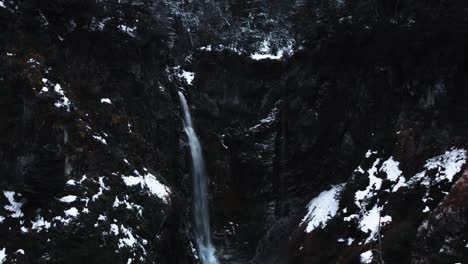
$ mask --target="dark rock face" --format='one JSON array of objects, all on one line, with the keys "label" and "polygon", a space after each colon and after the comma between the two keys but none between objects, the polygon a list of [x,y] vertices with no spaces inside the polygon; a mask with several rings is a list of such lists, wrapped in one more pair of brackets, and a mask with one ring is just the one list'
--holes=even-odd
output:
[{"label": "dark rock face", "polygon": [[368,1],[325,2],[307,1],[208,1],[204,2],[162,1],[16,1],[0,1],[0,86],[3,90],[0,99],[0,206],[0,263],[199,263],[194,241],[190,158],[177,93],[184,89],[203,148],[209,179],[209,195],[213,240],[221,263],[465,263],[467,253],[467,151],[468,107],[466,49],[463,3],[455,0],[443,5],[430,2]]},{"label": "dark rock face", "polygon": [[467,258],[466,253],[466,238],[467,204],[466,202],[467,194],[468,172],[465,168],[463,175],[456,181],[448,194],[421,224],[417,231],[417,236],[418,242],[414,250],[412,263],[447,263],[459,260],[466,262]]}]

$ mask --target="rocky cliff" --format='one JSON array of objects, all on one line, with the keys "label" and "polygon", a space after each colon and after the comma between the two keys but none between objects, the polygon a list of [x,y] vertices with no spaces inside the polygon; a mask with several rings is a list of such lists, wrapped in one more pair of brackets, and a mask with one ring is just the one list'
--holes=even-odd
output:
[{"label": "rocky cliff", "polygon": [[247,1],[66,1],[0,0],[0,85],[2,92],[0,99],[0,205],[0,263],[200,263],[194,231],[191,158],[177,92],[185,93],[206,161],[212,237],[220,263],[308,263],[468,263],[467,202],[467,152],[468,106],[467,23],[463,1]]}]

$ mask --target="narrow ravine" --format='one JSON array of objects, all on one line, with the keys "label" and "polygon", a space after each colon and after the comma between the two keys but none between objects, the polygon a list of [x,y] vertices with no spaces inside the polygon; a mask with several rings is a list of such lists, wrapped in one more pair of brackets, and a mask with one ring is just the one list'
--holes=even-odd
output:
[{"label": "narrow ravine", "polygon": [[201,145],[193,126],[192,120],[188,105],[184,95],[179,90],[179,98],[184,114],[184,129],[189,141],[190,150],[191,152],[193,172],[193,187],[194,191],[193,195],[194,205],[194,211],[195,233],[198,250],[202,264],[217,264],[218,261],[215,255],[215,249],[212,243],[211,236],[209,216],[209,210],[207,194],[208,194],[207,185],[207,177]]}]

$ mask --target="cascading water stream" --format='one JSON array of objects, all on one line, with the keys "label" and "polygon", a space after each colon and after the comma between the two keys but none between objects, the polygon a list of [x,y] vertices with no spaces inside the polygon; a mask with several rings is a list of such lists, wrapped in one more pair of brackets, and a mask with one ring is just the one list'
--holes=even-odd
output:
[{"label": "cascading water stream", "polygon": [[193,126],[191,116],[187,102],[182,92],[179,91],[179,98],[184,114],[184,129],[189,141],[190,150],[191,152],[193,172],[194,203],[195,233],[197,241],[198,250],[202,264],[217,264],[219,263],[215,255],[215,250],[211,240],[211,235],[210,228],[207,185],[207,179],[201,145]]}]

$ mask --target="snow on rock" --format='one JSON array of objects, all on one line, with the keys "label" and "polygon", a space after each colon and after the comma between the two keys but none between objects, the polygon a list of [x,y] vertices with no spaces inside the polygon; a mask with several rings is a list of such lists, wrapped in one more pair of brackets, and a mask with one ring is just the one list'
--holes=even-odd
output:
[{"label": "snow on rock", "polygon": [[173,67],[167,67],[166,70],[167,73],[170,74],[170,78],[176,77],[177,79],[185,81],[187,84],[192,85],[195,77],[195,73],[194,72],[186,71],[183,69],[181,69],[181,66],[177,66]]},{"label": "snow on rock", "polygon": [[338,184],[340,185],[335,185],[329,190],[324,191],[315,198],[310,201],[307,207],[308,211],[307,215],[302,219],[301,225],[307,222],[307,226],[305,230],[308,233],[319,227],[323,228],[329,220],[335,216],[338,210],[339,204],[339,200],[337,197],[344,186],[344,184]]},{"label": "snow on rock", "polygon": [[69,209],[64,211],[65,215],[71,217],[77,217],[79,214],[78,210],[74,207],[73,207]]},{"label": "snow on rock", "polygon": [[104,182],[104,177],[99,177],[98,181],[99,183],[99,190],[97,194],[96,192],[96,194],[92,196],[92,201],[94,201],[102,195],[104,190],[109,190],[109,187],[106,186]]},{"label": "snow on rock", "polygon": [[111,20],[111,18],[109,17],[104,18],[98,21],[93,17],[90,28],[92,32],[93,31],[100,31],[104,30],[105,27],[107,22]]},{"label": "snow on rock", "polygon": [[[403,186],[408,187],[414,187],[420,185],[425,186],[429,192],[430,186],[438,184],[445,181],[452,182],[455,175],[460,172],[463,165],[466,161],[467,157],[467,153],[465,149],[460,149],[452,148],[451,150],[447,151],[442,155],[427,160],[424,166],[424,170],[418,173],[414,176],[408,180],[408,182]],[[436,170],[436,175],[433,180],[427,173],[428,170]],[[429,193],[427,193],[423,200],[427,200]]]},{"label": "snow on rock", "polygon": [[376,161],[374,162],[372,167],[368,170],[369,180],[369,184],[366,188],[365,190],[360,190],[355,193],[355,204],[360,208],[364,207],[367,203],[367,200],[373,197],[373,193],[376,191],[380,190],[382,183],[382,179],[378,178],[376,175],[378,171],[377,167],[380,163],[380,159],[376,159]]},{"label": "snow on rock", "polygon": [[383,163],[381,168],[387,175],[387,179],[394,182],[395,181],[401,176],[402,172],[399,168],[399,162],[394,160],[393,157],[391,157]]},{"label": "snow on rock", "polygon": [[204,51],[208,51],[208,52],[212,51],[212,45],[209,45],[201,47],[199,49]]},{"label": "snow on rock", "polygon": [[278,49],[274,54],[271,47],[270,40],[264,40],[260,46],[258,51],[250,55],[250,57],[254,60],[262,60],[266,59],[277,60],[281,59],[286,55],[291,54],[293,53],[292,48],[292,44],[291,44],[286,47],[285,47]]},{"label": "snow on rock", "polygon": [[192,83],[194,79],[195,75],[193,72],[189,72],[184,70],[182,70],[182,72],[178,74],[179,78],[183,79],[190,85],[192,85]]},{"label": "snow on rock", "polygon": [[34,230],[41,231],[43,229],[49,229],[51,227],[51,223],[45,220],[44,219],[42,216],[37,216],[35,221],[32,221],[32,227],[30,227]]},{"label": "snow on rock", "polygon": [[365,155],[366,158],[369,158],[371,155],[376,154],[378,153],[376,152],[378,151],[368,150]]},{"label": "snow on rock", "polygon": [[132,248],[136,246],[137,242],[136,238],[135,237],[131,231],[127,228],[126,228],[122,225],[121,224],[120,229],[121,233],[126,237],[119,239],[119,244],[118,246],[119,248],[126,247],[126,246]]},{"label": "snow on rock", "polygon": [[[369,179],[369,183],[365,190],[358,190],[355,195],[355,204],[360,208],[367,205],[367,201],[371,198],[375,196],[376,192],[381,191],[381,187],[384,179],[378,177],[378,173],[384,172],[386,176],[386,180],[393,182],[393,185],[389,189],[383,190],[390,192],[395,192],[401,187],[405,186],[406,180],[402,174],[402,172],[399,167],[399,162],[392,157],[391,157],[382,163],[381,159],[377,158],[370,169],[367,172]],[[377,153],[370,150],[365,154],[366,158],[368,158],[372,155]],[[360,167],[354,171],[359,172],[364,174],[366,172]]]},{"label": "snow on rock", "polygon": [[166,203],[170,202],[169,201],[170,189],[166,186],[158,181],[155,176],[148,172],[144,175],[140,175],[138,171],[135,170],[134,172],[137,176],[122,176],[124,183],[128,186],[134,186],[138,185],[142,188],[148,189],[150,193],[162,199]]},{"label": "snow on rock", "polygon": [[103,215],[99,214],[101,215],[99,215],[97,220],[102,221],[103,221],[107,220],[107,216]]},{"label": "snow on rock", "polygon": [[137,247],[139,247],[144,251],[142,252],[146,252],[146,251],[144,247],[148,242],[144,239],[133,233],[131,228],[128,228],[121,224],[119,225],[114,223],[110,225],[110,229],[109,233],[117,237],[121,237],[118,242],[118,248],[129,248],[133,250]]},{"label": "snow on rock", "polygon": [[10,216],[14,218],[19,218],[23,216],[23,212],[20,210],[23,204],[22,200],[21,202],[17,202],[14,197],[15,192],[11,191],[4,191],[4,194],[5,196],[8,200],[10,204],[11,205],[5,205],[5,207],[4,208],[12,213]]},{"label": "snow on rock", "polygon": [[107,141],[102,137],[98,135],[93,135],[93,138],[99,141],[105,145],[107,145]]},{"label": "snow on rock", "polygon": [[74,202],[77,198],[76,196],[72,195],[67,195],[69,196],[65,196],[59,199],[62,202],[66,203],[70,203]]},{"label": "snow on rock", "polygon": [[387,176],[387,180],[388,179],[393,182],[398,181],[393,187],[391,191],[396,192],[399,188],[403,187],[406,181],[406,180],[402,174],[402,172],[399,168],[399,162],[394,160],[392,156],[389,159],[382,164],[381,170],[385,172]]},{"label": "snow on rock", "polygon": [[6,259],[6,248],[4,248],[0,250],[0,264],[5,263]]},{"label": "snow on rock", "polygon": [[258,124],[257,124],[249,129],[250,131],[254,131],[258,130],[261,126],[265,125],[269,125],[275,122],[279,111],[279,106],[281,102],[281,100],[280,100],[276,102],[274,106],[268,114],[267,117],[263,118],[264,119],[259,120]]},{"label": "snow on rock", "polygon": [[362,218],[359,226],[362,232],[366,233],[370,233],[366,241],[366,243],[368,243],[376,238],[377,235],[381,226],[388,223],[392,221],[392,217],[387,215],[388,216],[381,216],[381,212],[382,208],[381,208],[376,205],[369,211],[365,213]]},{"label": "snow on rock", "polygon": [[157,180],[155,176],[149,173],[148,172],[145,176],[145,178],[146,186],[149,188],[150,192],[159,197],[163,200],[167,202],[170,192],[169,188],[164,185]]},{"label": "snow on rock", "polygon": [[72,179],[68,180],[68,182],[67,180],[66,185],[75,186],[76,185],[76,181]]},{"label": "snow on rock", "polygon": [[360,260],[362,264],[368,264],[372,263],[373,259],[373,255],[371,250],[369,250],[360,254]]},{"label": "snow on rock", "polygon": [[111,100],[108,98],[101,98],[100,102],[102,103],[111,104],[112,104]]},{"label": "snow on rock", "polygon": [[453,181],[453,177],[460,171],[467,158],[467,154],[466,150],[462,149],[457,149],[453,148],[449,151],[447,151],[442,155],[438,156],[427,161],[424,167],[429,170],[437,169],[436,181],[440,182],[444,180]]},{"label": "snow on rock", "polygon": [[209,52],[214,51],[218,52],[225,51],[229,51],[234,53],[238,55],[245,54],[246,52],[245,50],[241,48],[235,47],[235,45],[225,45],[220,44],[216,45],[210,45],[199,47],[198,49],[202,51],[206,51]]},{"label": "snow on rock", "polygon": [[143,214],[143,207],[132,202],[128,202],[128,196],[127,194],[123,200],[119,200],[119,199],[116,195],[113,205],[114,208],[118,208],[121,205],[125,205],[125,208],[131,210],[133,210],[132,209],[137,211],[139,216],[141,217]]},{"label": "snow on rock", "polygon": [[119,229],[117,224],[111,224],[110,227],[110,233],[117,236],[118,234],[119,236]]},{"label": "snow on rock", "polygon": [[132,27],[131,27],[127,25],[121,24],[123,25],[119,25],[118,28],[121,32],[123,32],[132,37],[135,37],[135,32],[137,28],[136,26]]},{"label": "snow on rock", "polygon": [[[427,160],[424,166],[424,170],[418,173],[414,176],[408,181],[407,186],[413,186],[419,183],[426,186],[434,185],[443,181],[446,180],[450,182],[453,181],[453,177],[460,171],[467,158],[467,153],[465,149],[460,149],[452,148],[451,150],[447,151],[442,155]],[[436,176],[434,180],[429,179],[426,174],[427,170],[437,170]]]},{"label": "snow on rock", "polygon": [[64,92],[60,84],[56,84],[54,87],[54,91],[61,96],[55,104],[56,107],[60,108],[64,108],[68,111],[70,111],[70,107],[71,105],[70,100],[66,97]]}]

